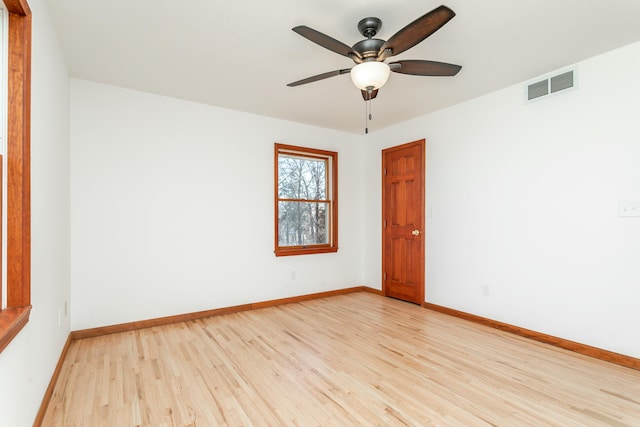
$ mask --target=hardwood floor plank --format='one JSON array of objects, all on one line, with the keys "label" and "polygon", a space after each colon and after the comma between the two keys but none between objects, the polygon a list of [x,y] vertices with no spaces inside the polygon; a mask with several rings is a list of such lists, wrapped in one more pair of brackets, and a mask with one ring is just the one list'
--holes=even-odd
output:
[{"label": "hardwood floor plank", "polygon": [[640,426],[640,371],[615,365],[368,292],[358,292],[144,329],[72,341],[42,424],[48,426],[351,426],[373,425],[504,426]]}]

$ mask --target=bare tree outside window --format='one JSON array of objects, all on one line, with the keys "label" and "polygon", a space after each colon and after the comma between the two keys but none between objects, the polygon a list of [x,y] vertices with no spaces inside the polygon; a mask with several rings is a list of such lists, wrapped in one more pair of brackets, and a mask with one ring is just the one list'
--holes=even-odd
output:
[{"label": "bare tree outside window", "polygon": [[335,242],[337,235],[337,198],[337,180],[337,153],[276,144],[276,172],[277,176],[276,201],[276,255],[325,252],[338,250]]}]

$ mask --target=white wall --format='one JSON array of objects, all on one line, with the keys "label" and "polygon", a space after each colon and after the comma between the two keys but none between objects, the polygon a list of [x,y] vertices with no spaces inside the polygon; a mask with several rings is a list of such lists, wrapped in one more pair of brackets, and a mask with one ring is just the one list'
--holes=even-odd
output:
[{"label": "white wall", "polygon": [[[639,358],[640,354],[639,315],[633,304],[640,298],[640,219],[616,217],[618,200],[640,199],[639,127],[636,123],[640,90],[634,79],[640,69],[639,43],[578,64],[579,89],[526,105],[523,99],[524,83],[363,137],[346,134],[78,80],[72,80],[72,326],[75,330],[366,284],[380,289],[380,149],[422,138],[427,138],[427,260],[427,301]],[[272,152],[275,141],[340,151],[340,251],[336,254],[282,258],[273,257]],[[481,295],[482,285],[490,286],[491,296]]]},{"label": "white wall", "polygon": [[33,307],[29,323],[0,355],[0,412],[3,426],[19,427],[32,425],[70,329],[69,316],[62,316],[60,328],[58,324],[58,308],[64,308],[64,302],[69,300],[70,285],[69,190],[69,78],[58,43],[43,0],[29,0],[33,18],[31,153],[31,192],[32,250],[31,289]]},{"label": "white wall", "polygon": [[[525,105],[522,84],[371,134],[367,141],[365,209],[368,213],[365,228],[365,282],[380,289],[380,149],[422,138],[427,139],[427,209],[426,274],[426,301],[639,358],[640,352],[640,218],[618,218],[618,200],[640,200],[640,84],[640,42],[578,64],[579,89]],[[490,286],[490,296],[483,296],[480,291],[485,284]]]},{"label": "white wall", "polygon": [[[362,143],[357,136],[99,84],[73,78],[71,82],[72,252],[72,329],[77,330],[362,285]],[[338,253],[276,258],[273,253],[273,158],[274,142],[339,151],[339,249]]]}]

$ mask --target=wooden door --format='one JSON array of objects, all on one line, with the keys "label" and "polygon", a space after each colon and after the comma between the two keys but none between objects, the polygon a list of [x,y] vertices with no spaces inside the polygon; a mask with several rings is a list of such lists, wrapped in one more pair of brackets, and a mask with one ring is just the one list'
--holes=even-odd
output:
[{"label": "wooden door", "polygon": [[383,292],[385,296],[396,298],[422,305],[424,304],[425,232],[424,222],[425,200],[425,139],[382,150],[382,164],[383,188],[382,192],[383,230]]}]

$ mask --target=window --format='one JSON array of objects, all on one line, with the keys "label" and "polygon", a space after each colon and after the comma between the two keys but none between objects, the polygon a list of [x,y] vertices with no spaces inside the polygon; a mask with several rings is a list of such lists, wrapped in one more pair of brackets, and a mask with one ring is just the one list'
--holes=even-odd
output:
[{"label": "window", "polygon": [[337,198],[338,194],[337,171],[338,153],[334,152],[280,144],[275,144],[275,256],[282,256],[334,252],[338,250],[338,209]]},{"label": "window", "polygon": [[30,124],[31,44],[31,12],[26,0],[4,0],[5,10],[8,15],[7,66],[7,73],[1,73],[7,84],[6,113],[7,127],[6,162],[6,231],[7,236],[6,267],[6,302],[0,309],[0,350],[1,352],[28,322],[31,307],[30,302]]}]

